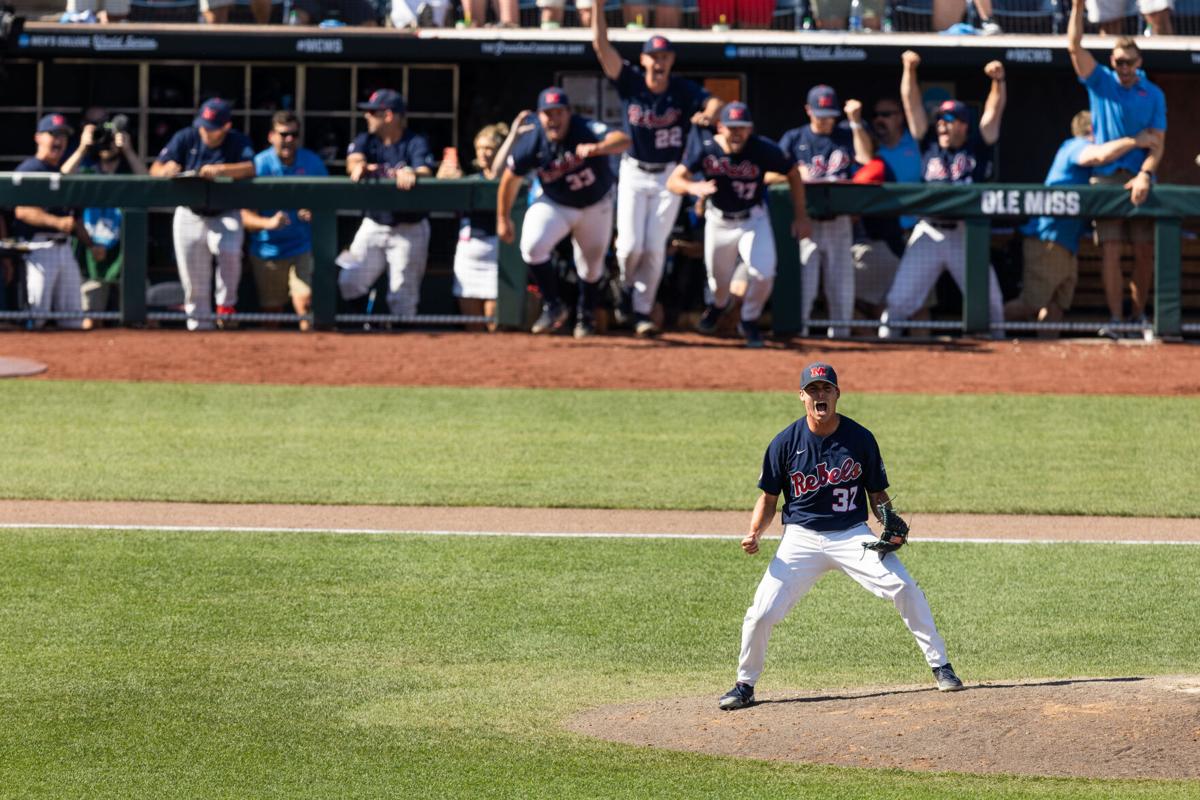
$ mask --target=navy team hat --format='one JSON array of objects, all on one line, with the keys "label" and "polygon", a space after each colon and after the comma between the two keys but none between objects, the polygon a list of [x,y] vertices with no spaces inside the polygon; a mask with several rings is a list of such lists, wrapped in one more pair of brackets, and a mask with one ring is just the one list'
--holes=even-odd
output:
[{"label": "navy team hat", "polygon": [[367,101],[358,104],[359,110],[373,111],[389,110],[398,115],[406,114],[406,104],[400,93],[394,90],[385,88],[374,91]]},{"label": "navy team hat", "polygon": [[957,120],[964,122],[969,122],[970,118],[970,113],[966,105],[960,101],[947,99],[938,105],[936,112],[936,118],[948,121]]},{"label": "navy team hat", "polygon": [[642,54],[647,54],[663,52],[674,52],[671,43],[667,38],[660,35],[655,35],[645,42],[642,49]]},{"label": "navy team hat", "polygon": [[569,108],[570,104],[569,99],[565,91],[557,87],[550,87],[545,89],[539,94],[537,106],[537,110],[540,111],[556,108]]},{"label": "navy team hat", "polygon": [[232,119],[232,108],[228,102],[218,97],[214,97],[203,103],[194,121],[195,127],[203,127],[209,130],[215,130],[222,127]]},{"label": "navy team hat", "polygon": [[806,367],[802,372],[800,381],[801,389],[805,389],[809,385],[816,382],[824,381],[836,387],[838,386],[836,372],[832,366],[823,362],[814,362]]},{"label": "navy team hat", "polygon": [[827,85],[818,85],[809,90],[807,97],[807,104],[812,115],[819,118],[835,118],[841,116],[841,110],[835,90]]},{"label": "navy team hat", "polygon": [[722,107],[720,113],[720,122],[727,127],[747,127],[753,125],[753,120],[748,108],[744,103],[738,102],[731,102]]},{"label": "navy team hat", "polygon": [[71,136],[74,131],[67,123],[64,115],[56,113],[51,113],[43,116],[39,121],[36,131],[38,133],[51,133],[56,135]]}]

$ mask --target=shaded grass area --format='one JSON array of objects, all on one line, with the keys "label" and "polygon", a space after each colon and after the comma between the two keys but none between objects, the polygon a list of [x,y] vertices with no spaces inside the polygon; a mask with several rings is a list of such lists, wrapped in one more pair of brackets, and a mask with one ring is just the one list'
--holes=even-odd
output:
[{"label": "shaded grass area", "polygon": [[[741,618],[767,559],[742,557],[734,542],[671,540],[594,540],[378,536],[120,533],[33,530],[0,533],[0,704],[0,795],[118,797],[772,797],[1194,798],[1196,782],[1123,782],[917,774],[765,763],[606,744],[563,732],[561,721],[585,707],[644,698],[722,693],[733,677]],[[1131,676],[1195,671],[1200,649],[1192,630],[1200,605],[1194,590],[1200,548],[1073,545],[980,546],[920,543],[903,552],[928,595],[959,672],[968,682],[1074,676]],[[762,685],[770,690],[929,682],[928,669],[895,612],[842,576],[830,575],[777,628]]]},{"label": "shaded grass area", "polygon": [[[6,455],[0,462],[0,498],[354,504],[471,505],[688,509],[748,509],[753,501],[763,452],[771,438],[803,411],[792,394],[469,389],[283,387],[42,381],[4,384],[0,431]],[[901,507],[910,511],[1185,516],[1194,510],[1178,501],[1193,489],[1194,455],[1200,448],[1200,402],[1187,398],[1107,397],[847,395],[840,409],[876,431]]]}]

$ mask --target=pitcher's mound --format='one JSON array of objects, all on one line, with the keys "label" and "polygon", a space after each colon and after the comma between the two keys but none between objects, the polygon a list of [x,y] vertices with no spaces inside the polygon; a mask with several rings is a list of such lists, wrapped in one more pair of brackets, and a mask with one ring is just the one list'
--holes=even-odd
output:
[{"label": "pitcher's mound", "polygon": [[729,712],[717,710],[718,690],[710,696],[652,701],[590,710],[569,721],[568,727],[575,732],[623,743],[752,758],[872,768],[1106,778],[1200,779],[1200,676],[1171,676],[1147,678],[1081,678],[970,685],[962,692],[939,693],[931,687],[860,689],[842,692],[767,692],[750,708]]},{"label": "pitcher's mound", "polygon": [[29,376],[39,374],[47,369],[47,365],[37,361],[21,358],[0,356],[0,378]]}]

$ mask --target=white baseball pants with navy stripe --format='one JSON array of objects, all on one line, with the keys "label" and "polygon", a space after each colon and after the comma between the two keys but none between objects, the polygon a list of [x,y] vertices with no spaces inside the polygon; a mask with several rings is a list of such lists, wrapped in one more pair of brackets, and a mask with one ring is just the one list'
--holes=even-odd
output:
[{"label": "white baseball pants with navy stripe", "polygon": [[213,314],[213,257],[217,259],[215,302],[221,306],[235,306],[242,269],[242,248],[244,235],[239,211],[235,210],[211,216],[202,216],[186,207],[177,207],[173,219],[173,239],[178,271],[184,291],[188,330],[212,329],[212,320],[197,320],[195,314]]},{"label": "white baseball pants with navy stripe", "polygon": [[612,238],[613,200],[610,192],[605,197],[589,206],[579,208],[558,204],[543,194],[529,206],[523,219],[520,250],[526,264],[541,264],[549,261],[556,246],[567,235],[572,236],[573,252],[577,275],[586,282],[593,283],[601,279],[605,268],[605,256]]},{"label": "white baseball pants with navy stripe", "polygon": [[623,287],[632,289],[632,308],[634,312],[649,315],[653,309],[663,274],[667,244],[684,197],[668,190],[665,183],[675,164],[670,162],[662,173],[649,173],[638,167],[636,161],[628,157],[621,160],[617,198],[617,233],[615,246]]},{"label": "white baseball pants with navy stripe", "polygon": [[[819,289],[823,288],[830,320],[848,320],[852,318],[855,293],[855,269],[852,256],[853,234],[851,217],[843,215],[830,220],[813,220],[811,236],[800,242],[801,286],[802,317],[806,327]],[[826,331],[829,337],[847,337],[850,331],[845,327],[831,327]]]},{"label": "white baseball pants with navy stripe", "polygon": [[746,264],[749,272],[749,282],[741,311],[741,320],[756,321],[762,313],[764,307],[771,294],[776,273],[777,258],[773,233],[769,217],[764,207],[760,205],[752,209],[749,218],[740,220],[726,220],[711,205],[706,214],[704,247],[708,278],[707,302],[721,308],[727,307],[730,299],[730,285],[740,259]]},{"label": "white baseball pants with navy stripe", "polygon": [[781,543],[758,588],[755,597],[744,618],[737,681],[754,685],[762,673],[771,630],[828,570],[840,570],[877,597],[891,601],[915,639],[931,669],[947,663],[945,643],[937,629],[925,595],[894,552],[883,557],[861,546],[878,538],[865,523],[848,530],[822,534],[796,525],[786,525]]},{"label": "white baseball pants with navy stripe", "polygon": [[[27,304],[31,311],[80,311],[82,301],[80,268],[69,243],[63,242],[33,249],[25,255]],[[70,320],[60,319],[55,322],[61,328],[81,328],[81,318]],[[33,242],[49,242],[51,236],[44,234],[35,234]],[[38,329],[45,325],[45,320],[35,320],[32,325]]]},{"label": "white baseball pants with navy stripe", "polygon": [[385,225],[368,218],[364,218],[349,248],[352,263],[343,265],[338,277],[339,288],[344,298],[353,299],[366,295],[383,272],[385,265],[388,271],[388,309],[392,315],[411,316],[417,313],[421,285],[426,269],[430,237],[430,224],[428,218],[416,222]]}]

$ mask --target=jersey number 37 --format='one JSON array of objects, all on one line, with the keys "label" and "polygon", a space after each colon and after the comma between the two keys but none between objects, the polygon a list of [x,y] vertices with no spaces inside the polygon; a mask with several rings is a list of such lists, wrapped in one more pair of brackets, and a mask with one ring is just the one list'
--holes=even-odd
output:
[{"label": "jersey number 37", "polygon": [[855,501],[857,496],[858,486],[853,486],[846,488],[833,488],[834,501],[831,509],[836,512],[849,512],[857,509]]}]

